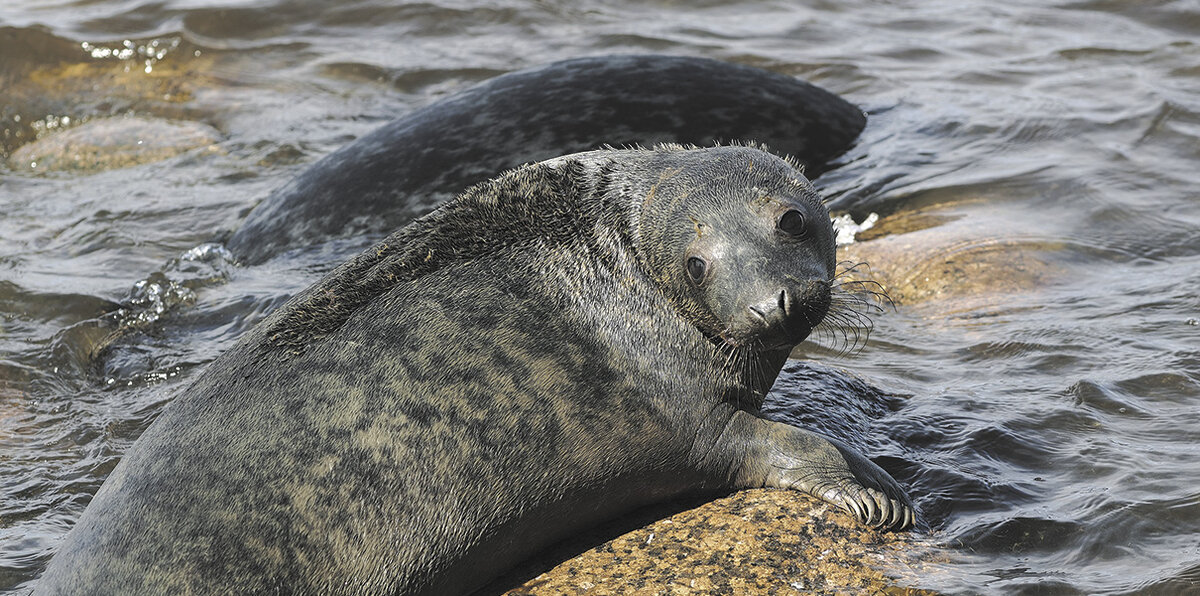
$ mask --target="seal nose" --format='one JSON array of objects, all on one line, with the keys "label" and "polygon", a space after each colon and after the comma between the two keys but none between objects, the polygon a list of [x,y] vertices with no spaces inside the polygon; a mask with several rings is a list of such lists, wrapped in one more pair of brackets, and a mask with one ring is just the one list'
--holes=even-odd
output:
[{"label": "seal nose", "polygon": [[775,327],[784,324],[793,310],[787,289],[780,289],[778,294],[771,298],[747,307],[751,313],[769,327]]},{"label": "seal nose", "polygon": [[746,309],[750,323],[767,337],[778,336],[797,341],[803,340],[823,318],[829,305],[827,286],[816,281],[793,287],[785,287],[771,294],[770,298],[751,304]]}]

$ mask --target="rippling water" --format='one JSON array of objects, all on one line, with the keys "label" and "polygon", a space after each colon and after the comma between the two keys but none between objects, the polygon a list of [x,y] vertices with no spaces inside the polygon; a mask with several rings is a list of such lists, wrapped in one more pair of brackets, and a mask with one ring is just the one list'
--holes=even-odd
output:
[{"label": "rippling water", "polygon": [[[664,53],[722,58],[808,79],[864,106],[871,118],[859,145],[818,182],[834,208],[857,216],[925,214],[948,224],[911,235],[913,297],[878,318],[867,348],[843,357],[817,344],[800,351],[821,364],[790,367],[770,406],[774,414],[836,433],[865,448],[907,485],[926,519],[937,556],[916,566],[916,584],[952,593],[1184,593],[1200,590],[1200,222],[1200,4],[1190,1],[1092,0],[1045,2],[560,2],[427,3],[169,0],[165,2],[8,0],[0,10],[0,151],[6,159],[28,141],[89,120],[129,114],[205,123],[220,132],[214,147],[196,148],[166,160],[92,174],[72,169],[46,173],[15,159],[0,167],[0,587],[16,594],[28,588],[118,458],[186,379],[262,316],[371,239],[340,242],[249,269],[231,263],[218,244],[255,203],[318,157],[398,115],[497,74],[569,57],[610,53]],[[96,358],[95,349],[114,330],[125,338]],[[948,255],[983,265],[949,272]]]}]

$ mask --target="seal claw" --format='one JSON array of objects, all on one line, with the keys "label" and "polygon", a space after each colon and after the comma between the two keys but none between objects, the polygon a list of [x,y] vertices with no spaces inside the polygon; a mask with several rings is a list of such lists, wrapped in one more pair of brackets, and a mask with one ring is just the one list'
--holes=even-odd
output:
[{"label": "seal claw", "polygon": [[[772,486],[797,490],[811,494],[843,509],[865,525],[882,530],[901,530],[912,526],[915,515],[910,502],[902,488],[888,473],[866,458],[841,443],[801,429],[755,417],[742,411],[746,432],[758,435],[750,442],[767,448],[760,451],[751,450],[745,463],[748,479],[747,486]],[[752,479],[758,472],[766,476],[760,483]]]}]

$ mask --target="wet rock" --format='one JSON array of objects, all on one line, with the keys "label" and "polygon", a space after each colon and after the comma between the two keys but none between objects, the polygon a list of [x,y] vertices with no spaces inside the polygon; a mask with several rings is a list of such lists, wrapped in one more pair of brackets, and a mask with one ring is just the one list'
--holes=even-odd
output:
[{"label": "wet rock", "polygon": [[918,305],[935,308],[969,308],[984,303],[994,303],[999,295],[1030,291],[1051,283],[1058,270],[1048,255],[1061,247],[1004,231],[1012,225],[1001,215],[977,212],[968,205],[941,205],[935,208],[898,213],[881,219],[875,226],[860,233],[855,243],[838,248],[839,261],[865,264],[856,271],[856,278],[878,281],[892,300],[899,305]]},{"label": "wet rock", "polygon": [[177,36],[95,41],[74,40],[54,35],[47,29],[34,26],[21,28],[0,27],[0,54],[5,58],[0,68],[0,157],[7,158],[19,147],[83,121],[134,113],[178,120],[197,120],[203,113],[191,105],[196,92],[219,85],[211,73],[221,52],[201,48]]},{"label": "wet rock", "polygon": [[[928,591],[905,587],[899,577],[908,575],[905,564],[919,564],[919,553],[926,552],[912,533],[877,533],[854,522],[849,516],[812,497],[792,491],[759,489],[743,491],[673,514],[595,545],[614,532],[613,524],[556,548],[499,583],[504,586],[483,592],[525,596],[572,594],[656,594],[669,595],[748,594],[934,594]],[[634,515],[633,524],[665,514],[661,507]]]},{"label": "wet rock", "polygon": [[8,161],[11,169],[18,172],[37,173],[65,171],[89,173],[160,161],[197,148],[213,151],[221,133],[210,126],[195,122],[133,117],[118,117],[93,120],[78,126],[50,134],[34,142],[22,146],[12,153]]}]

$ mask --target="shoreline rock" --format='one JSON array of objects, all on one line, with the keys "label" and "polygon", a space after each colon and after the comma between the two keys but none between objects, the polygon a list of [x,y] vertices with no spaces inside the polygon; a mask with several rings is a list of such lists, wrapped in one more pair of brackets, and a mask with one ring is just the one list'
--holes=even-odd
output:
[{"label": "shoreline rock", "polygon": [[704,503],[675,503],[644,510],[558,545],[479,593],[524,596],[602,594],[706,595],[711,594],[883,594],[925,596],[937,593],[901,585],[899,566],[916,559],[926,550],[912,533],[880,533],[856,523],[850,516],[810,496],[793,491],[756,489],[741,491]]},{"label": "shoreline rock", "polygon": [[88,174],[160,161],[200,147],[207,151],[215,151],[222,135],[213,127],[196,122],[134,117],[112,117],[92,120],[71,128],[59,131],[17,148],[8,159],[8,165],[13,171],[31,174],[44,174],[48,172],[68,172],[78,174]]}]

